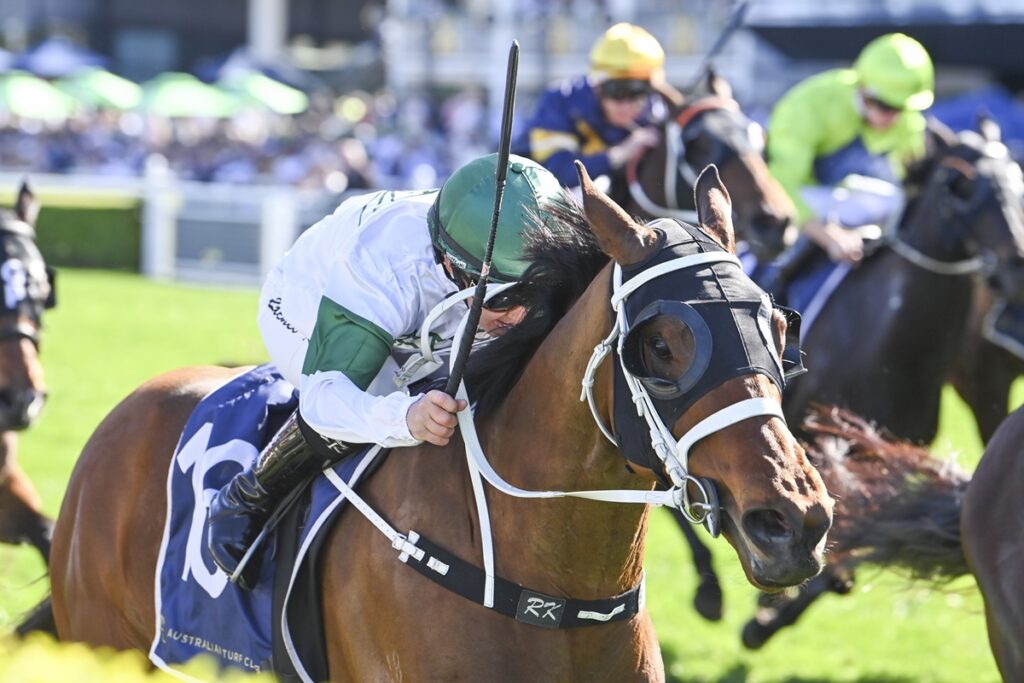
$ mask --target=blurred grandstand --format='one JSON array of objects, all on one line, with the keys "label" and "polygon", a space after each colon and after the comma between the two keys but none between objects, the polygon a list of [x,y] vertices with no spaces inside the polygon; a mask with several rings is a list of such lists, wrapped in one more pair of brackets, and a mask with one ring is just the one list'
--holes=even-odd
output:
[{"label": "blurred grandstand", "polygon": [[[154,275],[254,282],[299,230],[333,207],[341,194],[369,188],[435,188],[455,166],[494,147],[507,48],[513,37],[522,43],[518,107],[520,122],[545,84],[586,71],[588,50],[597,36],[614,21],[630,21],[647,27],[666,48],[668,79],[679,86],[692,80],[704,54],[732,13],[734,2],[719,0],[249,0],[245,3],[135,0],[0,0],[0,185],[9,186],[27,172],[45,189],[73,195],[112,191],[138,200],[143,208],[141,268]],[[997,119],[1014,154],[1024,158],[1024,63],[1018,56],[1024,33],[1024,8],[1018,0],[763,0],[752,5],[744,29],[735,34],[714,62],[747,110],[765,115],[784,89],[813,72],[849,61],[872,36],[897,29],[921,39],[936,60],[938,100],[932,112],[956,128],[970,127],[981,110]]]}]

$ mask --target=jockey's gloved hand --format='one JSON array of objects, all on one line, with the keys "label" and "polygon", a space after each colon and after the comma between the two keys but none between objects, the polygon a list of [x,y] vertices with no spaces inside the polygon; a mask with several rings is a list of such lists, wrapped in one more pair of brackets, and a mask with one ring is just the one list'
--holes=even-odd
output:
[{"label": "jockey's gloved hand", "polygon": [[652,147],[659,141],[659,133],[652,126],[634,129],[624,141],[609,149],[607,153],[612,168],[620,168],[633,158],[643,153],[645,149]]},{"label": "jockey's gloved hand", "polygon": [[440,446],[447,445],[457,425],[456,413],[466,408],[467,402],[461,398],[457,400],[440,390],[432,390],[425,394],[410,407],[406,416],[406,420],[410,433],[415,439],[428,442]]},{"label": "jockey's gloved hand", "polygon": [[847,229],[831,221],[820,219],[812,219],[807,222],[804,229],[807,235],[826,252],[831,260],[835,262],[856,263],[862,259],[864,250],[862,232],[856,228]]}]

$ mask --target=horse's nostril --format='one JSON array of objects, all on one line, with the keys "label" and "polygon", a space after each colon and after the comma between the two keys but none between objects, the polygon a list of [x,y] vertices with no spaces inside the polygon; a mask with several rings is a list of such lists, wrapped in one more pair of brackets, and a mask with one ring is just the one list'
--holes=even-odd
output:
[{"label": "horse's nostril", "polygon": [[779,511],[770,509],[763,509],[747,512],[743,519],[743,526],[748,536],[760,546],[765,547],[788,544],[793,539],[793,530],[784,517]]},{"label": "horse's nostril", "polygon": [[17,391],[12,389],[0,391],[0,429],[20,430],[28,428],[38,416],[46,401],[46,392],[34,390]]},{"label": "horse's nostril", "polygon": [[823,508],[815,508],[807,513],[804,520],[804,541],[807,547],[815,547],[827,532],[831,525],[831,519],[827,511]]}]

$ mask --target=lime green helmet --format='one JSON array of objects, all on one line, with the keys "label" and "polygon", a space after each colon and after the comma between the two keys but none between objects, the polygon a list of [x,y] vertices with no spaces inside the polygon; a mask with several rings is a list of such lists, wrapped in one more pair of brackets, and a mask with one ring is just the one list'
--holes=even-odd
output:
[{"label": "lime green helmet", "polygon": [[[453,266],[472,278],[479,278],[491,226],[496,188],[497,153],[470,161],[452,174],[438,192],[428,216],[428,223],[433,244],[451,260]],[[556,178],[545,168],[526,158],[510,155],[488,280],[499,282],[517,281],[529,265],[523,254],[526,234],[544,228],[544,205],[564,202],[563,190]]]},{"label": "lime green helmet", "polygon": [[902,33],[891,33],[879,37],[870,42],[861,52],[854,64],[858,79],[866,94],[896,109],[919,111],[929,108],[934,100],[934,70],[932,62],[925,48],[916,40]]}]

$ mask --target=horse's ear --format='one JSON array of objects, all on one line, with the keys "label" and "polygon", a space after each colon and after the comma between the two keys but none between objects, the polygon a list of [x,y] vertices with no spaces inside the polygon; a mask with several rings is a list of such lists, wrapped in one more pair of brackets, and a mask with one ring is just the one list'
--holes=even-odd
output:
[{"label": "horse's ear", "polygon": [[977,128],[983,139],[989,142],[1001,142],[1001,128],[998,123],[985,112],[979,112],[977,116]]},{"label": "horse's ear", "polygon": [[950,149],[956,145],[958,141],[956,133],[950,128],[935,117],[928,117],[926,125],[926,156],[932,158],[944,155]]},{"label": "horse's ear", "polygon": [[24,179],[19,190],[14,209],[15,214],[17,218],[34,227],[39,213],[40,206],[29,186],[28,180]]},{"label": "horse's ear", "polygon": [[603,251],[621,265],[626,266],[643,261],[656,247],[657,236],[653,231],[637,223],[616,203],[595,186],[582,162],[576,159],[575,163],[581,186],[585,216]]},{"label": "horse's ear", "polygon": [[704,230],[721,244],[728,252],[735,253],[735,235],[732,219],[732,203],[728,192],[721,180],[717,168],[714,164],[709,164],[700,174],[695,185],[694,194],[699,223]]},{"label": "horse's ear", "polygon": [[733,90],[730,83],[715,70],[713,66],[708,66],[705,87],[709,93],[720,97],[729,99],[733,98]]},{"label": "horse's ear", "polygon": [[665,103],[669,110],[673,112],[682,108],[685,103],[685,97],[682,92],[670,84],[660,79],[652,83],[652,89],[654,93],[660,96]]}]

